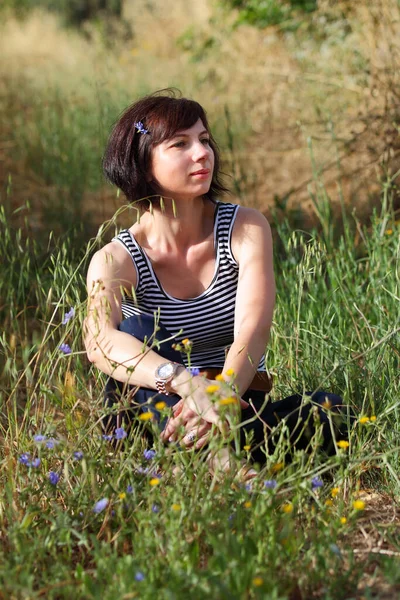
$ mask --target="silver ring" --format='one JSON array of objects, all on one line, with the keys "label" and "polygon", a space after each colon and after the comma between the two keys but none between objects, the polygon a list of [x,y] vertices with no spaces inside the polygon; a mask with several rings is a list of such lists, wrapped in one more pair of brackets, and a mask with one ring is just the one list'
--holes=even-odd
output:
[{"label": "silver ring", "polygon": [[186,435],[187,438],[190,442],[194,442],[196,438],[196,434],[193,432],[191,432]]}]

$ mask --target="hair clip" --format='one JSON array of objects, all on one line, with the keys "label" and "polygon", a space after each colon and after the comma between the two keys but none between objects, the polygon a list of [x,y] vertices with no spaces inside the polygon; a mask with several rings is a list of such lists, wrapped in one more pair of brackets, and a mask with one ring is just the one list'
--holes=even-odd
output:
[{"label": "hair clip", "polygon": [[143,124],[140,120],[138,123],[137,121],[134,125],[138,132],[139,133],[143,134],[147,134],[149,133],[148,129],[145,129]]}]

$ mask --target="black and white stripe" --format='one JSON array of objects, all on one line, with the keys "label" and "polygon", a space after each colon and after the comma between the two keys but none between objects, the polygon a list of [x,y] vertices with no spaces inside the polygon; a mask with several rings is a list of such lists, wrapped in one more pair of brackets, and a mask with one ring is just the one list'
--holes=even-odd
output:
[{"label": "black and white stripe", "polygon": [[[124,318],[144,314],[157,316],[160,322],[174,337],[177,343],[188,337],[193,344],[190,359],[190,366],[203,369],[209,367],[223,367],[227,350],[234,340],[234,324],[235,304],[239,269],[231,250],[231,234],[238,209],[238,205],[217,202],[214,229],[214,246],[216,250],[216,262],[214,276],[208,288],[196,298],[180,299],[170,296],[162,287],[154,271],[150,260],[129,230],[122,230],[115,239],[120,242],[132,257],[137,273],[137,283],[134,296],[125,295],[122,300],[122,311]],[[265,370],[263,356],[257,369]],[[185,364],[189,363],[184,356]]]}]

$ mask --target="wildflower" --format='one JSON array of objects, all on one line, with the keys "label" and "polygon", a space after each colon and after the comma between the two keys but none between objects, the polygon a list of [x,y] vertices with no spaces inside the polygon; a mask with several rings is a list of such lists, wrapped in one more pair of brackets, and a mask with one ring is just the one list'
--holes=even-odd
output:
[{"label": "wildflower", "polygon": [[97,514],[101,512],[107,507],[109,502],[108,498],[103,498],[96,503],[93,508],[93,512],[94,512]]},{"label": "wildflower", "polygon": [[48,476],[50,484],[54,486],[56,486],[59,480],[60,476],[55,472],[54,471],[50,471]]},{"label": "wildflower", "polygon": [[151,449],[146,449],[145,451],[144,449],[143,455],[146,460],[150,460],[154,459],[156,455],[156,451],[155,451]]},{"label": "wildflower", "polygon": [[158,505],[157,504],[153,504],[152,507],[152,509],[151,509],[153,513],[158,513],[159,511],[160,510]]},{"label": "wildflower", "polygon": [[147,475],[150,471],[151,470],[147,467],[143,468],[145,467],[138,466],[136,470],[136,473],[144,475]]},{"label": "wildflower", "polygon": [[284,465],[284,463],[283,462],[279,462],[274,465],[272,465],[271,470],[271,472],[275,473],[278,472],[283,469]]},{"label": "wildflower", "polygon": [[111,441],[113,438],[114,437],[110,434],[105,434],[101,436],[104,441]]},{"label": "wildflower", "polygon": [[282,506],[282,510],[285,514],[289,514],[293,512],[293,508],[294,508],[292,503],[290,501]]},{"label": "wildflower", "polygon": [[27,465],[37,469],[39,467],[41,463],[41,459],[38,457],[34,459]]},{"label": "wildflower", "polygon": [[263,585],[263,579],[260,577],[258,576],[253,578],[252,582],[255,587],[259,587]]},{"label": "wildflower", "polygon": [[370,421],[370,418],[366,416],[364,416],[360,418],[359,421],[360,424],[365,424]]},{"label": "wildflower", "polygon": [[66,355],[68,355],[72,353],[71,349],[69,345],[65,343],[62,343],[59,347],[60,350]]},{"label": "wildflower", "polygon": [[331,551],[336,555],[340,557],[342,556],[340,549],[337,545],[333,543],[329,546]]},{"label": "wildflower", "polygon": [[360,511],[365,509],[365,502],[361,500],[355,500],[353,503],[353,508],[358,511]]},{"label": "wildflower", "polygon": [[337,442],[337,446],[342,449],[347,449],[349,446],[349,442],[345,440],[340,440]]},{"label": "wildflower", "polygon": [[127,488],[127,493],[133,493],[133,487],[132,485],[128,485]]},{"label": "wildflower", "polygon": [[211,384],[213,385],[209,385],[206,389],[206,391],[208,394],[212,394],[220,390],[220,389],[219,385]]},{"label": "wildflower", "polygon": [[386,229],[385,232],[386,235],[391,235],[393,234],[393,230],[389,228],[390,229]]},{"label": "wildflower", "polygon": [[251,508],[252,504],[252,502],[250,501],[246,501],[244,504],[244,506],[246,509]]},{"label": "wildflower", "polygon": [[327,499],[325,502],[325,504],[327,507],[331,507],[333,505],[333,501],[331,499]]},{"label": "wildflower", "polygon": [[226,375],[229,376],[229,377],[234,375],[235,373],[233,369],[231,368],[226,371]]},{"label": "wildflower", "polygon": [[70,310],[70,311],[65,314],[63,319],[62,322],[63,325],[67,324],[75,315],[75,310],[72,306]]},{"label": "wildflower", "polygon": [[149,483],[151,486],[155,486],[159,485],[160,481],[159,478],[155,477],[151,479],[150,479]]},{"label": "wildflower", "polygon": [[149,411],[145,412],[144,412],[139,415],[139,419],[143,421],[147,421],[153,418],[153,413]]},{"label": "wildflower", "polygon": [[311,481],[312,486],[312,490],[319,489],[317,488],[323,487],[323,483],[322,479],[318,477],[314,477]]},{"label": "wildflower", "polygon": [[347,518],[343,516],[340,519],[340,523],[343,525],[347,523]]},{"label": "wildflower", "polygon": [[30,453],[22,453],[19,458],[19,461],[21,464],[28,465],[29,462],[30,464]]},{"label": "wildflower", "polygon": [[219,382],[224,382],[225,380],[222,374],[218,374],[215,376],[215,380]]},{"label": "wildflower", "polygon": [[145,579],[145,575],[141,572],[140,571],[136,572],[134,577],[136,581],[143,581]]},{"label": "wildflower", "polygon": [[126,492],[122,492],[120,493],[119,494],[119,498],[120,500],[124,500],[126,497]]},{"label": "wildflower", "polygon": [[49,449],[54,449],[55,447],[58,443],[58,441],[53,438],[51,438],[46,441],[46,447]]},{"label": "wildflower", "polygon": [[246,451],[250,451],[251,447],[251,445],[246,445],[242,447],[244,448],[243,449]]},{"label": "wildflower", "polygon": [[335,498],[338,494],[340,490],[340,488],[338,487],[334,487],[333,489],[332,487],[331,494],[332,498]]},{"label": "wildflower", "polygon": [[184,347],[184,350],[189,351],[190,351],[193,345],[193,344],[188,338],[184,338],[186,339],[182,340],[182,343]]},{"label": "wildflower", "polygon": [[200,375],[200,369],[196,367],[190,367],[189,370],[190,373],[193,377],[196,376]]},{"label": "wildflower", "polygon": [[40,443],[38,444],[45,442],[47,438],[45,435],[38,434],[33,437],[35,443]]},{"label": "wildflower", "polygon": [[277,486],[277,481],[274,479],[270,479],[272,480],[265,480],[264,482],[264,486],[268,489],[275,489]]},{"label": "wildflower", "polygon": [[181,507],[182,508],[180,504],[174,503],[173,503],[171,507],[172,510],[176,512],[177,512],[181,511]]},{"label": "wildflower", "polygon": [[82,460],[84,455],[82,451],[75,451],[73,454],[74,459],[77,460]]},{"label": "wildflower", "polygon": [[162,401],[155,403],[155,407],[156,409],[161,411],[162,410],[166,407],[166,402]]},{"label": "wildflower", "polygon": [[127,434],[123,427],[118,427],[120,428],[116,428],[115,431],[114,435],[115,439],[120,440],[124,439],[127,435]]},{"label": "wildflower", "polygon": [[222,406],[225,406],[233,404],[237,404],[238,402],[237,398],[233,397],[227,397],[229,398],[224,398],[220,400],[219,400],[218,404]]},{"label": "wildflower", "polygon": [[372,422],[375,422],[377,418],[375,415],[373,415],[370,417],[370,421]]},{"label": "wildflower", "polygon": [[322,403],[322,407],[328,410],[332,407],[332,403],[331,402],[329,399],[324,399],[326,400]]}]

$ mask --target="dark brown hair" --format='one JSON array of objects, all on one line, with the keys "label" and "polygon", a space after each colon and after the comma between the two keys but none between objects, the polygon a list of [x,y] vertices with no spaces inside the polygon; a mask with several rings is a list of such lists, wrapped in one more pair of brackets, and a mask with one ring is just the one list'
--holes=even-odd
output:
[{"label": "dark brown hair", "polygon": [[[103,159],[103,169],[107,179],[121,189],[129,202],[139,201],[150,196],[157,195],[157,191],[148,180],[151,163],[151,156],[152,148],[172,137],[179,131],[191,128],[200,118],[210,136],[210,146],[214,153],[214,170],[210,188],[205,196],[214,202],[219,195],[228,191],[221,181],[219,172],[220,160],[218,147],[210,132],[208,122],[205,111],[199,103],[176,95],[176,90],[166,89],[142,98],[127,108],[114,126],[108,141]],[[135,126],[139,121],[149,133],[140,133]]]}]

